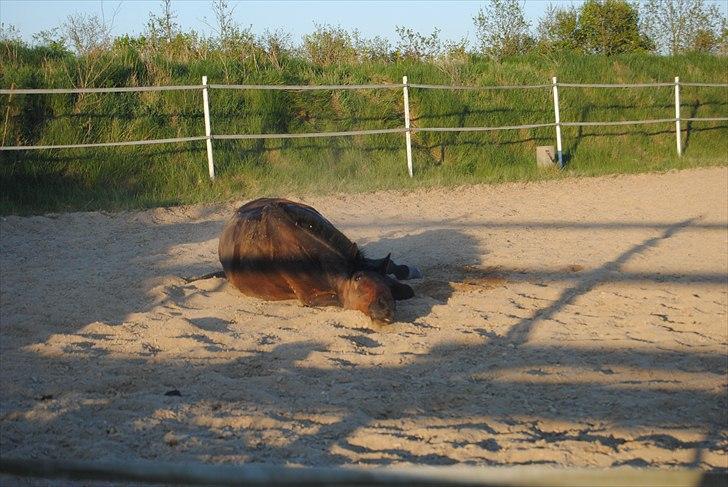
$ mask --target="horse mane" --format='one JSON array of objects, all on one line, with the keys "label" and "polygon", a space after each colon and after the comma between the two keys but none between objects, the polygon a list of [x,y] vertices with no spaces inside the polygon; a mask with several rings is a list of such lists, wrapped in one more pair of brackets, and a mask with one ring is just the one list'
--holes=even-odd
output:
[{"label": "horse mane", "polygon": [[316,210],[308,206],[296,204],[283,204],[282,206],[287,214],[297,226],[311,235],[346,260],[361,261],[364,256],[357,246]]}]

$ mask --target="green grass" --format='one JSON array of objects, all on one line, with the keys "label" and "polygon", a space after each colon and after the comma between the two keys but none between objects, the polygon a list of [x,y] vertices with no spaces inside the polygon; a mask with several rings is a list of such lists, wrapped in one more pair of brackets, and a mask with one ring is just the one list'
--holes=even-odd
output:
[{"label": "green grass", "polygon": [[[0,152],[0,213],[28,214],[52,211],[137,208],[215,201],[264,195],[367,191],[639,172],[728,164],[728,122],[695,122],[684,125],[685,157],[676,157],[674,125],[564,128],[563,137],[567,166],[563,171],[545,171],[535,168],[535,146],[555,144],[553,128],[482,133],[417,133],[413,135],[415,178],[407,177],[403,134],[317,139],[214,141],[217,180],[208,181],[205,142],[136,147],[13,152]],[[282,69],[215,57],[178,61],[162,58],[146,60],[129,48],[110,57],[110,66],[94,83],[95,87],[170,84],[198,84],[203,73],[214,83],[338,84],[399,82],[405,73],[412,83],[455,84],[541,84],[557,74],[563,82],[603,83],[669,81],[677,74],[684,81],[728,82],[728,60],[705,55],[673,57],[634,55],[607,57],[567,55],[551,59],[530,55],[495,63],[474,57],[457,67],[410,62],[315,66],[299,59],[288,59]],[[61,144],[179,137],[204,134],[200,91],[84,95],[34,95],[2,96],[2,145]],[[322,92],[243,91],[211,90],[210,99],[214,134],[336,131],[403,126],[401,90]],[[410,101],[413,124],[418,127],[489,126],[552,122],[553,109],[550,89],[469,92],[411,89]],[[587,121],[668,118],[675,116],[673,88],[627,89],[560,89],[562,121]],[[76,81],[80,60],[67,56],[50,56],[30,49],[0,53],[0,87],[69,87]],[[728,116],[728,89],[683,87],[682,112],[689,117]]]}]

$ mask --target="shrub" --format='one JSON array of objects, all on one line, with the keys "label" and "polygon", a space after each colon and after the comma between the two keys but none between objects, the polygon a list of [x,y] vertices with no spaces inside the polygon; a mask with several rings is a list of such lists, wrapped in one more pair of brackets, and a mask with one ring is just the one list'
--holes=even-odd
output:
[{"label": "shrub", "polygon": [[535,43],[529,32],[530,24],[525,18],[522,6],[518,0],[490,0],[486,6],[480,9],[478,13],[473,19],[476,29],[479,46],[481,53],[493,58],[500,59],[510,56],[527,52]]}]

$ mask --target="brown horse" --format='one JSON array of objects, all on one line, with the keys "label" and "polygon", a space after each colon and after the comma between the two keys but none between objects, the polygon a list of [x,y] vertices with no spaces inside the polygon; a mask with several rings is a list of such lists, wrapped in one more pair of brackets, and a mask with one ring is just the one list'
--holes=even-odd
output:
[{"label": "brown horse", "polygon": [[227,279],[244,294],[268,300],[298,299],[305,306],[336,305],[360,311],[376,320],[391,323],[394,317],[395,300],[408,299],[414,295],[412,288],[387,275],[391,273],[401,279],[419,277],[420,273],[414,268],[394,264],[388,256],[383,259],[367,259],[353,243],[312,207],[282,199],[262,198],[250,202],[239,208],[224,228],[219,240],[219,257]]}]

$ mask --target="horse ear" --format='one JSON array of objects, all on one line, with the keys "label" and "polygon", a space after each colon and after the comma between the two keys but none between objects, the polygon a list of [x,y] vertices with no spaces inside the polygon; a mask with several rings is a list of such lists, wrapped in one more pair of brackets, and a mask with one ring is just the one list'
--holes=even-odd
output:
[{"label": "horse ear", "polygon": [[387,271],[390,265],[391,259],[391,253],[390,253],[383,259],[382,259],[379,265],[378,270],[381,274],[387,274]]}]

